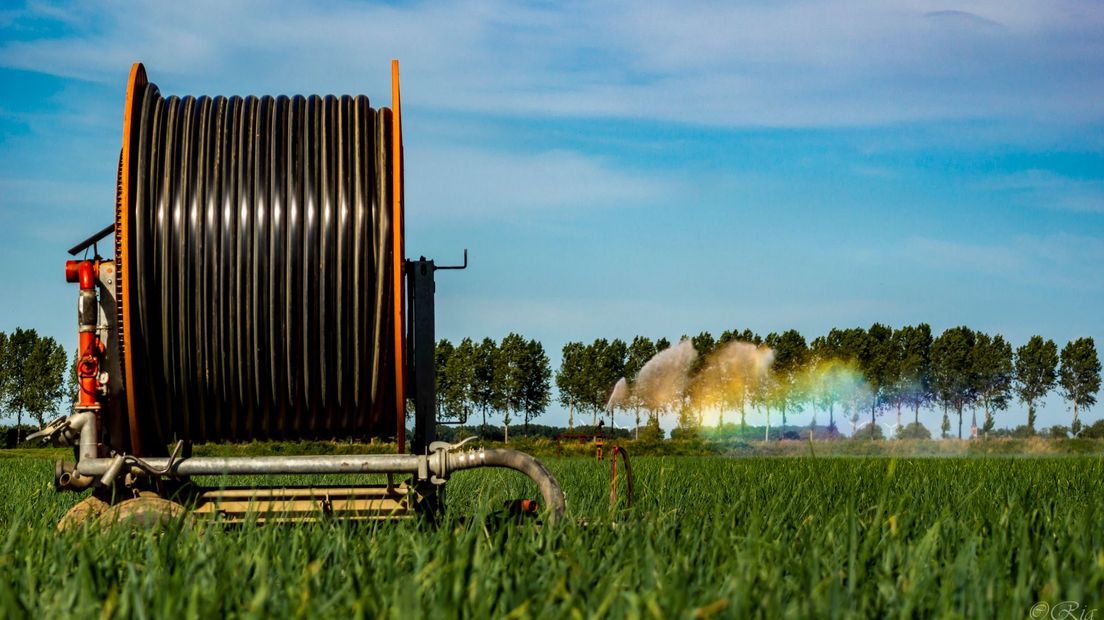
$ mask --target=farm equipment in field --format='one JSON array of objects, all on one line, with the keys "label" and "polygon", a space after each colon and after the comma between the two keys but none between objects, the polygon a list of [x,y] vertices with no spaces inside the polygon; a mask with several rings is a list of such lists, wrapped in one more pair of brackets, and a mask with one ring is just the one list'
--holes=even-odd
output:
[{"label": "farm equipment in field", "polygon": [[[51,422],[36,437],[74,446],[75,461],[56,465],[57,489],[94,492],[61,521],[63,526],[92,516],[148,522],[184,512],[240,519],[299,520],[330,514],[359,519],[392,518],[440,509],[443,485],[454,471],[501,466],[526,474],[540,489],[544,509],[553,520],[564,515],[564,496],[552,474],[531,456],[512,450],[471,448],[435,441],[434,278],[436,270],[465,268],[436,265],[432,259],[404,259],[403,156],[397,61],[392,63],[392,107],[373,108],[366,97],[162,97],[140,63],[132,67],[127,91],[114,223],[69,251],[82,259],[66,262],[66,280],[79,285],[79,396],[71,415]],[[194,442],[329,439],[341,437],[394,440],[397,454],[212,457],[191,456]],[[243,474],[376,474],[377,483],[325,487],[203,488],[195,478]],[[114,258],[100,258],[97,243],[114,234]],[[413,438],[404,436],[408,399],[414,404]]]}]

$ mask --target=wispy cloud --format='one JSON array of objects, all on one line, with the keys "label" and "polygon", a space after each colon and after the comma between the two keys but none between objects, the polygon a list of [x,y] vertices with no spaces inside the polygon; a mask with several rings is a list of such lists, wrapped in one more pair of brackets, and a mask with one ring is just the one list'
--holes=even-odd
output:
[{"label": "wispy cloud", "polygon": [[1104,262],[1104,238],[1063,233],[1050,235],[1019,235],[1004,243],[977,243],[913,236],[901,249],[906,258],[929,269],[960,274],[977,274],[1023,285],[1048,289],[1060,288],[1078,291],[1104,291],[1099,271]]},{"label": "wispy cloud", "polygon": [[[390,6],[355,3],[242,2],[226,3],[208,0],[186,3],[133,3],[34,5],[10,21],[0,53],[0,65],[83,79],[119,82],[131,60],[148,62],[156,79],[181,92],[218,88],[221,92],[279,90],[291,73],[303,87],[321,92],[363,83],[366,92],[385,92],[385,59],[396,55],[406,62],[410,102],[435,108],[502,113],[637,118],[731,126],[860,126],[939,119],[1011,118],[1060,123],[1104,121],[1104,5],[1066,0],[1039,4],[1023,0],[970,2],[968,10],[921,0],[875,5],[855,0],[720,5],[706,1],[520,4],[494,0]],[[65,36],[19,40],[22,21],[57,19],[60,12],[68,22]]]},{"label": "wispy cloud", "polygon": [[1030,169],[1014,173],[990,177],[979,185],[983,188],[1004,193],[1032,206],[1086,213],[1104,213],[1104,180],[1097,178],[1074,178],[1043,169]]},{"label": "wispy cloud", "polygon": [[472,217],[507,217],[514,219],[534,210],[559,209],[573,212],[598,208],[652,206],[671,199],[677,190],[677,182],[671,178],[653,176],[624,168],[603,159],[567,150],[516,153],[463,147],[436,147],[419,155],[418,167],[411,171],[408,184],[410,200],[426,215],[468,219]]}]

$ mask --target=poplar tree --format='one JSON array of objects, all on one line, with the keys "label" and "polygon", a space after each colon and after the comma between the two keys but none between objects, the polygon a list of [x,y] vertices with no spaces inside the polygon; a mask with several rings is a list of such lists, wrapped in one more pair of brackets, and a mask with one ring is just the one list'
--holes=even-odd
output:
[{"label": "poplar tree", "polygon": [[505,443],[509,442],[508,430],[513,414],[523,409],[524,399],[527,346],[526,341],[518,334],[512,332],[503,338],[498,347],[498,353],[495,368],[494,379],[500,394]]},{"label": "poplar tree", "polygon": [[602,339],[597,339],[587,349],[588,392],[585,403],[593,415],[593,425],[597,427],[598,415],[605,410],[613,389],[618,380],[625,375],[625,363],[628,348],[624,340],[616,339],[609,341]]},{"label": "poplar tree", "polygon": [[79,401],[80,391],[79,363],[80,359],[79,351],[75,351],[73,356],[67,373],[66,386],[66,395],[73,406]]},{"label": "poplar tree", "polygon": [[497,368],[499,361],[499,351],[496,342],[489,338],[484,338],[480,344],[474,348],[473,369],[472,399],[475,407],[481,411],[483,429],[486,433],[487,416],[488,412],[496,410],[502,405],[502,387],[496,379],[498,373]]},{"label": "poplar tree", "polygon": [[[3,358],[0,362],[3,367],[5,389],[3,395],[4,407],[10,414],[14,412],[17,427],[22,426],[24,413],[28,413],[29,405],[34,405],[27,399],[32,398],[33,390],[28,384],[29,375],[26,371],[27,362],[39,338],[35,329],[26,330],[18,328],[8,336]],[[17,444],[20,440],[20,433],[17,429]]]},{"label": "poplar tree", "polygon": [[875,418],[878,410],[885,407],[897,378],[897,359],[894,354],[891,328],[876,322],[867,330],[865,339],[858,353],[858,361],[871,394],[870,409],[872,430],[876,425]]},{"label": "poplar tree", "polygon": [[551,373],[550,362],[542,344],[533,338],[526,343],[525,352],[523,357],[521,409],[524,415],[525,432],[528,433],[530,421],[540,416],[547,407],[550,401],[550,385]]},{"label": "poplar tree", "polygon": [[435,381],[437,418],[440,419],[452,416],[457,407],[454,401],[455,394],[451,378],[447,372],[448,367],[456,350],[448,339],[440,339],[435,346]]},{"label": "poplar tree", "polygon": [[900,427],[900,405],[911,406],[914,413],[914,424],[919,424],[918,415],[919,410],[930,398],[931,366],[930,356],[933,339],[930,326],[924,322],[916,326],[906,326],[893,332],[895,354],[899,357],[894,394],[898,409],[898,423]]},{"label": "poplar tree", "polygon": [[1015,390],[1018,397],[1028,408],[1027,429],[1030,434],[1035,434],[1036,406],[1055,385],[1057,380],[1058,350],[1053,340],[1044,340],[1040,335],[1035,335],[1024,345],[1017,349],[1015,359]]},{"label": "poplar tree", "polygon": [[696,407],[694,423],[701,427],[704,412],[706,408],[720,404],[716,390],[717,386],[712,384],[711,378],[706,371],[711,355],[718,347],[718,342],[709,331],[702,331],[696,336],[689,338],[697,354],[690,368],[690,394],[694,395],[690,402]]},{"label": "poplar tree", "polygon": [[630,386],[630,395],[629,406],[633,409],[635,419],[634,438],[639,438],[640,420],[640,410],[644,405],[638,395],[631,389],[634,385],[638,375],[643,366],[655,356],[657,352],[655,344],[649,338],[642,336],[636,336],[628,346],[626,360],[624,369],[625,377]]},{"label": "poplar tree", "polygon": [[40,428],[44,426],[48,417],[53,417],[57,412],[60,402],[65,395],[65,374],[67,363],[67,355],[65,349],[50,336],[37,341],[26,363],[25,371],[28,375],[25,382],[26,393],[24,399],[27,411],[37,423]]},{"label": "poplar tree", "polygon": [[774,350],[774,359],[771,369],[773,379],[768,390],[770,401],[781,411],[783,427],[787,424],[787,414],[796,412],[802,409],[807,396],[797,380],[799,373],[803,370],[809,356],[809,350],[806,340],[798,331],[790,329],[780,334],[769,334],[764,342]]},{"label": "poplar tree", "polygon": [[7,396],[10,384],[10,374],[8,368],[8,364],[10,345],[10,340],[8,336],[5,332],[0,331],[0,419],[6,417],[6,406]]},{"label": "poplar tree", "polygon": [[1095,404],[1101,383],[1101,366],[1093,339],[1088,336],[1068,342],[1062,351],[1060,358],[1059,382],[1064,396],[1071,404],[1073,412],[1071,430],[1075,435],[1080,432],[1081,424],[1079,418],[1079,411],[1090,407]]},{"label": "poplar tree", "polygon": [[[836,360],[846,367],[858,366],[860,355],[866,345],[867,337],[866,329],[858,328],[849,328],[845,329],[833,328],[824,336],[814,341],[816,354],[824,359]],[[859,408],[866,400],[869,394],[864,382],[843,381],[844,385],[838,387],[836,401],[845,406],[854,429],[857,425]],[[836,379],[844,379],[847,375],[842,371],[834,374]],[[830,428],[834,423],[834,411],[830,408]]]},{"label": "poplar tree", "polygon": [[[723,407],[728,406],[738,410],[740,414],[740,428],[743,432],[746,428],[746,410],[749,403],[754,401],[760,387],[759,383],[764,377],[755,374],[755,368],[740,368],[735,371],[740,375],[734,378],[737,389],[731,389],[731,382],[723,395],[721,425],[723,427]],[[736,329],[724,331],[718,341],[718,349],[733,342],[742,342],[758,347],[762,345],[763,339],[748,328],[740,332]]]},{"label": "poplar tree", "polygon": [[454,390],[454,399],[459,407],[459,418],[466,422],[474,408],[475,364],[477,357],[477,347],[471,338],[466,337],[457,345],[445,371],[449,375],[451,389]]},{"label": "poplar tree", "polygon": [[[962,439],[962,417],[964,408],[973,404],[975,400],[974,382],[971,375],[973,368],[972,351],[975,340],[975,333],[966,326],[959,326],[945,331],[933,341],[931,352],[933,386],[941,401],[946,405],[955,410],[958,416],[958,438]],[[945,422],[944,427],[950,425]]]},{"label": "poplar tree", "polygon": [[[977,395],[977,402],[981,404],[985,415],[982,431],[987,434],[994,426],[993,413],[1006,409],[1010,400],[1014,370],[1013,355],[1011,347],[1001,335],[992,336],[978,331],[975,338],[975,344],[972,350],[972,378],[974,382],[974,390]],[[976,426],[976,415],[974,425]]]},{"label": "poplar tree", "polygon": [[569,429],[574,429],[574,412],[583,406],[588,388],[587,381],[587,347],[580,342],[569,342],[562,348],[561,364],[555,379],[560,404],[569,409]]}]

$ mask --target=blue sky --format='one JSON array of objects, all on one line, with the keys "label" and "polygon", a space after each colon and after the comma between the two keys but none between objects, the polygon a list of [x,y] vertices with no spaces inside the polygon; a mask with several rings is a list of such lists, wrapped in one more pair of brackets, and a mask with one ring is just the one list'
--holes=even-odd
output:
[{"label": "blue sky", "polygon": [[[1086,335],[1104,344],[1104,7],[1098,2],[979,1],[676,3],[294,3],[3,3],[0,18],[0,258],[8,273],[0,307],[0,330],[31,326],[75,346],[75,290],[63,282],[64,249],[110,222],[126,80],[131,62],[140,61],[166,94],[363,93],[389,103],[389,59],[402,60],[409,253],[454,262],[470,247],[471,270],[440,275],[437,331],[445,338],[501,336],[511,330],[543,340],[555,358],[563,342],[601,337],[664,336],[747,327],[763,333],[795,327],[811,338],[834,326],[928,322],[938,331],[959,324],[1003,334],[1017,346],[1036,332],[1059,342]],[[1069,421],[1065,404],[1054,394],[1040,419],[1046,425]],[[1025,414],[1017,403],[998,422],[1022,424]]]}]

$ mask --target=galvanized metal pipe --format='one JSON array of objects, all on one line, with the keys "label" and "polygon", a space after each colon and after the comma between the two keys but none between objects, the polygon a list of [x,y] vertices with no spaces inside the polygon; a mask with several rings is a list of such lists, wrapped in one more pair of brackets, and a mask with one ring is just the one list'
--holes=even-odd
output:
[{"label": "galvanized metal pipe", "polygon": [[[419,480],[430,480],[443,483],[453,471],[485,467],[496,467],[513,469],[528,476],[538,487],[553,522],[563,517],[565,510],[565,496],[551,472],[532,456],[518,451],[503,449],[478,450],[455,452],[439,449],[428,455],[395,454],[389,455],[266,456],[262,457],[192,457],[173,461],[171,457],[142,459],[142,464],[149,468],[168,471],[165,475],[178,476],[289,474],[337,474],[398,473],[415,475]],[[109,476],[114,478],[122,461],[122,457],[83,459],[77,464],[77,471],[84,476]],[[128,470],[135,475],[147,475],[151,473],[133,462]]]},{"label": "galvanized metal pipe", "polygon": [[70,427],[79,432],[79,453],[81,460],[98,457],[99,442],[98,439],[99,426],[96,414],[91,411],[86,410],[76,413],[70,417]]},{"label": "galvanized metal pipe", "polygon": [[[315,456],[216,457],[192,457],[177,460],[166,475],[179,476],[282,474],[340,474],[363,473],[419,473],[420,465],[427,462],[427,457],[416,455],[321,455]],[[114,459],[106,458],[82,459],[77,466],[78,471],[83,475],[99,476],[107,473]],[[166,468],[169,464],[169,458],[142,459],[152,468]],[[132,472],[138,474],[144,473],[141,468],[132,466]]]},{"label": "galvanized metal pipe", "polygon": [[549,510],[553,522],[565,516],[565,496],[557,481],[549,470],[535,458],[525,453],[508,449],[482,449],[465,452],[447,453],[447,464],[449,471],[485,467],[510,468],[525,474],[537,485],[541,492],[545,508]]}]

